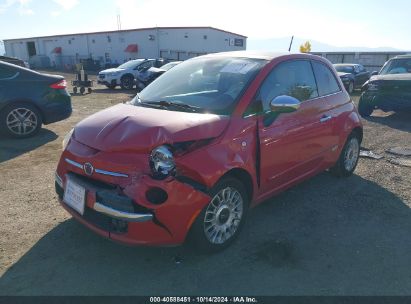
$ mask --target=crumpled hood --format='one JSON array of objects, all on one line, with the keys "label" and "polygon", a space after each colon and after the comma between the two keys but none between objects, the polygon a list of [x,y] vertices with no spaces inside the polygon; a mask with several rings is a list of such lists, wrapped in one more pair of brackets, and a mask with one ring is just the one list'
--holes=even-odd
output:
[{"label": "crumpled hood", "polygon": [[151,151],[153,148],[163,144],[171,144],[179,142],[212,138],[220,135],[228,125],[229,117],[210,114],[192,113],[162,110],[151,108],[140,107],[126,104],[119,104],[96,113],[88,117],[76,125],[74,132],[74,136],[75,140],[88,146],[103,151],[134,151],[138,152]]},{"label": "crumpled hood", "polygon": [[104,70],[103,70],[99,72],[99,74],[103,74],[116,72],[120,72],[124,71],[124,69],[116,68],[112,68]]}]

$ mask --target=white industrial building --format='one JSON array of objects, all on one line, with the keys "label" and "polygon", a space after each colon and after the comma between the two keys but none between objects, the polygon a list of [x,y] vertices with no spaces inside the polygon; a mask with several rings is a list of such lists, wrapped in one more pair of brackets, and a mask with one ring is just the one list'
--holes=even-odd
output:
[{"label": "white industrial building", "polygon": [[246,50],[246,36],[241,35],[211,27],[156,27],[154,28],[147,28],[88,33],[70,34],[40,37],[4,40],[6,55],[28,61],[34,66],[43,67],[51,66],[69,68],[83,59],[91,59],[102,66],[113,64],[120,64],[130,59],[143,58],[156,58],[160,57],[175,60],[183,60],[200,55],[215,52]]}]

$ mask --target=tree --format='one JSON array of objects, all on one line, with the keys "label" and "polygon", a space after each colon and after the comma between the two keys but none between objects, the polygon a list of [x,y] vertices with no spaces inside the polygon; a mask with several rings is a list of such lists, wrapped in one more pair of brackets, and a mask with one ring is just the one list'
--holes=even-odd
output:
[{"label": "tree", "polygon": [[311,51],[311,43],[308,41],[305,42],[305,43],[300,46],[300,52],[302,53],[306,53]]}]

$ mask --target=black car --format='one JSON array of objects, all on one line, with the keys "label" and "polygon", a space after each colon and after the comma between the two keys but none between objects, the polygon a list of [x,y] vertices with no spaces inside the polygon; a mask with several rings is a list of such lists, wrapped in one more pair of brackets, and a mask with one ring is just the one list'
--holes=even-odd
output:
[{"label": "black car", "polygon": [[364,83],[370,78],[371,73],[366,70],[363,65],[357,64],[333,64],[346,89],[350,94],[357,88],[361,88]]},{"label": "black car", "polygon": [[63,76],[43,74],[28,69],[4,62],[0,62],[0,132],[12,137],[21,138],[32,136],[40,129],[42,124],[47,124],[62,120],[70,116],[72,111],[71,102],[71,98],[66,89],[66,81]]},{"label": "black car", "polygon": [[411,110],[411,55],[402,55],[391,59],[385,63],[383,67],[379,73],[371,77],[362,87],[362,94],[359,101],[359,112],[362,117],[370,116],[374,109],[379,109],[386,111]]},{"label": "black car", "polygon": [[147,70],[142,72],[137,75],[136,84],[137,82],[137,89],[142,89],[152,82],[167,71],[177,65],[181,63],[183,61],[174,61],[166,64],[160,67],[152,67]]}]

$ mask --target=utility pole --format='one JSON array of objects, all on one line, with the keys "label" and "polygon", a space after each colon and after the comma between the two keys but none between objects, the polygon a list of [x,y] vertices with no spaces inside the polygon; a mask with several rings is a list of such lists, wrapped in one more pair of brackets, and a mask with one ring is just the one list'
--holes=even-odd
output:
[{"label": "utility pole", "polygon": [[119,13],[117,16],[117,27],[120,32],[121,29],[121,18]]},{"label": "utility pole", "polygon": [[289,51],[290,53],[291,49],[293,42],[294,36],[292,36],[291,39],[288,51]]}]

